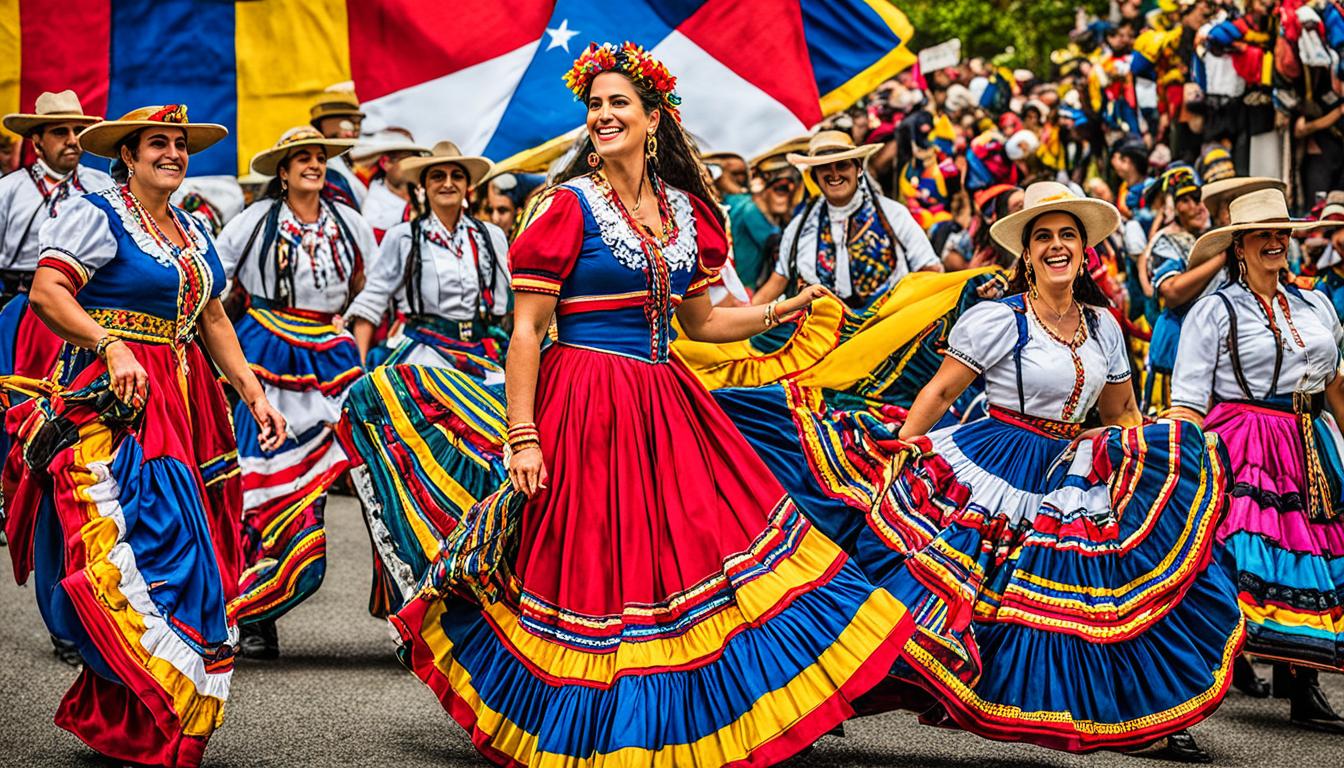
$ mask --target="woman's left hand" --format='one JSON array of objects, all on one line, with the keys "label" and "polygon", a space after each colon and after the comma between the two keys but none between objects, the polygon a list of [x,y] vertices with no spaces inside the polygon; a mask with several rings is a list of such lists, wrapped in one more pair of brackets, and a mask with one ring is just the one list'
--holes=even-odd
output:
[{"label": "woman's left hand", "polygon": [[278,449],[284,442],[286,438],[287,426],[285,418],[270,404],[268,398],[263,394],[249,404],[250,410],[258,425],[259,429],[258,444],[263,451],[272,451]]}]

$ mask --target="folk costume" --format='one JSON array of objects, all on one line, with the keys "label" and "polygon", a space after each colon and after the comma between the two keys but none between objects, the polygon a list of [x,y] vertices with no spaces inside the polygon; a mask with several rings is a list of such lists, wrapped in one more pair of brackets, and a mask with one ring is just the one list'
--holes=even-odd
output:
[{"label": "folk costume", "polygon": [[[698,296],[726,260],[726,236],[709,204],[655,180],[662,232],[652,236],[637,225],[599,172],[569,180],[553,190],[512,248],[513,288],[558,297],[558,340],[542,353],[536,405],[537,427],[550,485],[529,502],[506,489],[473,508],[452,531],[421,592],[393,617],[407,665],[432,688],[486,757],[499,764],[766,765],[788,758],[853,713],[852,701],[885,676],[905,639],[903,607],[865,581],[839,549],[808,522],[693,376],[669,353],[673,312],[685,297]],[[458,455],[470,473],[484,465],[502,479],[503,403],[459,388],[471,401],[442,388],[426,388],[440,403],[434,471],[448,476]],[[614,70],[651,81],[664,95],[664,116],[675,119],[674,79],[641,48],[590,46],[568,79],[580,95],[597,72]],[[422,369],[386,369],[410,384],[423,381]],[[437,368],[439,380],[471,381],[458,372]],[[502,532],[506,555],[492,560]],[[482,554],[497,568],[476,568]]]},{"label": "folk costume", "polygon": [[[1223,283],[1221,276],[1215,276],[1201,290],[1195,300],[1178,306],[1171,306],[1161,301],[1161,311],[1154,323],[1146,367],[1147,379],[1144,384],[1144,405],[1151,411],[1157,412],[1165,408],[1169,400],[1170,377],[1185,315],[1197,300],[1217,290]],[[1189,257],[1199,233],[1182,230],[1175,232],[1164,232],[1153,242],[1149,262],[1150,278],[1154,296],[1158,296],[1162,283],[1189,270]],[[1174,200],[1185,195],[1200,194],[1200,186],[1191,168],[1184,166],[1168,170],[1149,194],[1164,193]]]},{"label": "folk costume", "polygon": [[[904,205],[881,195],[862,172],[853,198],[842,206],[831,207],[822,196],[814,199],[784,230],[774,271],[790,280],[789,291],[817,283],[833,291],[852,307],[860,308],[908,274],[940,263],[922,229]],[[795,165],[813,167],[848,159],[863,160],[872,155],[880,145],[855,146],[848,135],[838,131],[824,131],[812,138],[807,154],[790,153],[786,158]]]},{"label": "folk costume", "polygon": [[[310,109],[310,125],[317,130],[324,119],[331,118],[347,118],[354,127],[351,132],[358,134],[358,126],[366,115],[361,109],[359,100],[350,81],[329,86],[315,100]],[[368,188],[351,167],[344,156],[336,156],[328,159],[327,170],[327,189],[323,194],[329,199],[345,203],[357,209],[361,207],[368,192]]]},{"label": "folk costume", "polygon": [[[369,182],[367,191],[359,210],[372,228],[378,241],[382,240],[386,233],[399,223],[411,221],[414,215],[414,209],[410,202],[394,193],[388,185],[384,174],[380,172]],[[415,156],[423,156],[429,153],[428,149],[415,143],[399,131],[385,130],[373,136],[367,143],[359,144],[351,154],[352,158],[363,163],[374,161],[384,154],[408,152]]]},{"label": "folk costume", "polygon": [[[225,397],[209,360],[193,338],[201,311],[225,286],[224,272],[209,235],[196,219],[174,208],[174,224],[187,247],[174,245],[126,185],[72,199],[41,228],[39,268],[59,270],[76,289],[78,301],[93,319],[129,346],[149,376],[147,402],[136,411],[110,394],[106,362],[92,351],[65,344],[48,382],[6,382],[7,389],[35,396],[8,414],[14,443],[4,471],[11,553],[20,582],[33,570],[39,607],[52,634],[76,643],[85,664],[57,711],[56,722],[102,754],[124,762],[169,766],[198,766],[209,735],[220,725],[229,688],[237,630],[225,611],[241,568],[237,524],[241,506],[236,449]],[[80,134],[85,150],[112,158],[121,139],[145,127],[168,125],[183,129],[193,155],[226,135],[223,126],[188,122],[184,106],[141,108],[115,121],[100,122]]]},{"label": "folk costume", "polygon": [[[333,432],[347,390],[362,373],[354,338],[335,324],[361,283],[366,259],[373,258],[377,250],[371,229],[356,210],[321,199],[316,222],[301,221],[283,197],[257,201],[227,225],[218,240],[222,263],[248,301],[246,312],[235,323],[242,350],[271,402],[286,417],[290,435],[274,452],[259,449],[256,424],[241,402],[234,411],[244,488],[244,535],[248,567],[231,612],[245,624],[273,621],[319,588],[325,569],[325,492],[349,463]],[[253,171],[271,176],[287,155],[302,147],[320,147],[333,156],[348,150],[351,142],[325,138],[309,127],[288,130],[272,149],[260,153],[252,160]]]},{"label": "folk costume", "polygon": [[[1338,606],[1344,593],[1344,531],[1341,456],[1344,442],[1334,418],[1323,406],[1323,391],[1337,374],[1344,331],[1327,295],[1282,284],[1268,302],[1238,281],[1201,300],[1192,311],[1181,343],[1172,390],[1172,403],[1205,414],[1204,429],[1220,436],[1229,456],[1229,508],[1217,534],[1227,553],[1248,627],[1247,650],[1256,656],[1344,672],[1344,627],[1340,627]],[[1231,203],[1233,224],[1202,237],[1191,259],[1193,264],[1229,250],[1235,231],[1304,227],[1306,223],[1289,221],[1283,195],[1274,189],[1244,195]]]}]

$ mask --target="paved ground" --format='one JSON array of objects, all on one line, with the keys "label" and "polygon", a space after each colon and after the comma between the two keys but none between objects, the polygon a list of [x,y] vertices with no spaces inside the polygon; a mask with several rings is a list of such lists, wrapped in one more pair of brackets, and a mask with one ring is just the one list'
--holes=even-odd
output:
[{"label": "paved ground", "polygon": [[[329,507],[330,566],[322,590],[280,622],[283,659],[274,663],[241,662],[236,673],[224,727],[212,739],[204,762],[213,768],[255,768],[275,766],[485,766],[459,728],[449,720],[430,693],[396,662],[385,623],[373,619],[365,612],[371,555],[354,500],[337,496]],[[53,659],[30,590],[13,585],[6,551],[0,565],[0,766],[69,766],[88,768],[108,766],[73,737],[51,724],[52,713],[75,672]],[[941,766],[973,768],[1020,766],[1155,766],[1163,765],[1107,753],[1079,757],[1027,746],[993,743],[966,734],[920,727],[911,715],[891,714],[851,722],[846,739],[826,738],[811,755],[791,763],[790,768],[833,766]],[[1299,731],[1287,725],[1287,702],[1249,699],[1234,693],[1213,718],[1196,728],[1197,736],[1224,766],[1326,768],[1344,761],[1344,739]],[[1324,682],[1333,700],[1344,707],[1344,680],[1332,675]]]}]

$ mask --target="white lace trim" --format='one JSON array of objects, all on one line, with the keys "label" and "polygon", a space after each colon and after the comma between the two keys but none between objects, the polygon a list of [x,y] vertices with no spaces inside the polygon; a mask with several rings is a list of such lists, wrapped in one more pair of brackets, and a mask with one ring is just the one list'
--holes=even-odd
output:
[{"label": "white lace trim", "polygon": [[[641,237],[625,220],[621,213],[600,192],[591,178],[584,176],[570,181],[563,185],[583,196],[599,228],[602,238],[619,263],[632,270],[643,271],[646,266]],[[673,240],[663,247],[662,252],[670,271],[680,271],[694,268],[697,262],[696,228],[693,208],[689,195],[683,191],[668,187],[667,192],[670,208],[679,228]]]}]

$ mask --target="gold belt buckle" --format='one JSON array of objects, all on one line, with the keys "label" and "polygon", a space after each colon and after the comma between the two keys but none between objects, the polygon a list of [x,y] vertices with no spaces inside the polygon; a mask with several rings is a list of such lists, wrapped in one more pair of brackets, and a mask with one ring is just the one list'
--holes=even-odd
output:
[{"label": "gold belt buckle", "polygon": [[459,339],[463,341],[473,341],[474,325],[472,321],[457,321],[459,332]]}]

